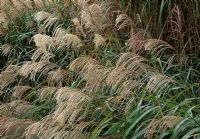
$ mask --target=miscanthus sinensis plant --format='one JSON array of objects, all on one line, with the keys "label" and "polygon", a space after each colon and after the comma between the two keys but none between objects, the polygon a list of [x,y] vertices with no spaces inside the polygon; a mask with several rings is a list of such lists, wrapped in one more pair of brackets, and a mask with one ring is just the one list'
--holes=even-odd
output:
[{"label": "miscanthus sinensis plant", "polygon": [[[104,0],[0,0],[0,7],[0,121],[0,137],[6,139],[14,139],[18,138],[33,139],[94,139],[98,138],[121,139],[146,139],[169,138],[175,139],[200,138],[199,95],[200,88],[199,77],[199,42],[193,38],[199,38],[199,17],[198,13],[199,1],[180,3],[176,1],[167,1],[163,0],[158,4],[155,0],[146,3],[142,2]],[[149,6],[161,5],[149,12]],[[195,11],[188,13],[187,5]],[[148,20],[148,13],[152,14],[152,20]],[[193,19],[190,23],[186,22],[186,18]],[[155,11],[161,11],[158,16]],[[186,27],[194,26],[190,30]]]}]

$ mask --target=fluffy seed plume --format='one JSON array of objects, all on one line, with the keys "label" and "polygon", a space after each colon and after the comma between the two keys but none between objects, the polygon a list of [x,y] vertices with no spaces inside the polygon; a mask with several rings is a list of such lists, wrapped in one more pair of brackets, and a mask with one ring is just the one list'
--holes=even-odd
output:
[{"label": "fluffy seed plume", "polygon": [[45,7],[45,1],[41,0],[33,0],[34,2],[34,4],[37,8],[42,9]]},{"label": "fluffy seed plume", "polygon": [[73,18],[72,21],[76,28],[76,30],[78,33],[82,33],[81,34],[85,39],[86,35],[77,17],[75,18]]},{"label": "fluffy seed plume", "polygon": [[23,97],[27,92],[28,91],[32,88],[29,86],[16,86],[15,89],[14,94],[13,92],[12,96],[19,99],[22,99]]},{"label": "fluffy seed plume", "polygon": [[79,50],[79,48],[83,46],[81,39],[76,35],[68,33],[69,32],[65,29],[60,27],[56,27],[58,28],[54,29],[53,35],[54,39],[54,44],[55,44],[54,48],[57,49],[66,49],[71,48],[75,50]]},{"label": "fluffy seed plume", "polygon": [[7,29],[8,25],[9,19],[5,13],[0,13],[0,27],[2,31],[1,35],[2,34],[3,34],[6,32],[2,32]]},{"label": "fluffy seed plume", "polygon": [[82,70],[84,69],[84,67],[90,64],[94,64],[97,63],[95,64],[99,63],[94,59],[90,57],[80,57],[78,58],[73,61],[72,62],[69,67],[70,70],[75,72],[78,73]]},{"label": "fluffy seed plume", "polygon": [[65,88],[61,88],[56,92],[55,97],[57,101],[58,105],[59,104],[58,108],[54,113],[54,119],[58,122],[60,126],[64,126],[64,124],[68,121],[69,124],[71,124],[75,122],[75,120],[79,114],[82,110],[83,104],[84,104],[92,99],[86,95],[78,89],[76,89],[64,87]]},{"label": "fluffy seed plume", "polygon": [[58,69],[54,71],[50,71],[48,74],[47,80],[49,84],[49,85],[54,86],[55,85],[61,87],[64,81],[66,81],[68,76],[68,72],[66,70],[62,69],[58,68],[60,69]]},{"label": "fluffy seed plume", "polygon": [[93,64],[88,64],[88,65],[84,67],[83,71],[85,79],[86,79],[87,83],[85,87],[86,90],[90,92],[94,92],[98,91],[103,88],[102,87],[106,85],[106,79],[108,75],[112,69],[113,68],[108,68],[101,65],[95,64],[91,63]]},{"label": "fluffy seed plume", "polygon": [[43,24],[44,24],[45,28],[50,32],[50,29],[53,28],[54,29],[59,26],[60,18],[58,17],[50,17],[46,19]]},{"label": "fluffy seed plume", "polygon": [[169,49],[173,49],[173,47],[166,42],[161,40],[155,39],[150,39],[146,40],[146,41],[144,45],[145,50],[147,51],[151,51],[153,53],[151,54],[157,55],[161,54],[161,53],[165,51],[163,50]]},{"label": "fluffy seed plume", "polygon": [[118,59],[116,65],[118,67],[122,67],[120,66],[127,68],[131,67],[135,67],[139,64],[145,61],[145,60],[146,59],[141,56],[134,53],[126,52],[128,53],[122,53]]},{"label": "fluffy seed plume", "polygon": [[162,90],[168,90],[165,88],[167,88],[174,84],[175,82],[174,80],[167,76],[160,74],[153,74],[155,75],[151,75],[148,82],[146,88],[147,86],[147,89],[153,92],[158,92]]},{"label": "fluffy seed plume", "polygon": [[125,45],[131,50],[136,53],[139,53],[143,51],[146,38],[148,38],[148,36],[147,36],[145,31],[141,30],[139,31],[138,31],[134,33],[133,34],[129,40],[127,41]]},{"label": "fluffy seed plume", "polygon": [[53,16],[51,13],[43,11],[39,11],[41,12],[37,12],[34,17],[35,17],[35,19],[39,24],[42,20],[43,21],[48,18]]},{"label": "fluffy seed plume", "polygon": [[5,136],[3,137],[6,138],[6,137],[11,139],[12,138],[23,138],[23,134],[24,134],[26,128],[30,125],[34,123],[33,121],[29,120],[23,120],[15,118],[12,118],[0,117],[0,134]]},{"label": "fluffy seed plume", "polygon": [[101,7],[97,4],[93,4],[89,6],[89,7],[82,11],[81,16],[81,18],[83,22],[85,25],[85,27],[90,29],[91,31],[96,32],[100,30],[103,30],[105,28],[106,24],[106,17]]},{"label": "fluffy seed plume", "polygon": [[19,73],[22,77],[23,76],[27,78],[29,77],[31,81],[32,80],[35,81],[36,79],[36,75],[38,74],[43,75],[47,75],[49,71],[50,71],[56,68],[58,66],[50,62],[44,61],[37,62],[31,61],[29,61],[27,62],[26,63],[22,65],[21,70],[20,68]]},{"label": "fluffy seed plume", "polygon": [[3,55],[7,56],[8,55],[11,53],[13,47],[12,46],[8,44],[5,44],[0,46],[0,50],[1,50]]},{"label": "fluffy seed plume", "polygon": [[41,48],[40,48],[36,50],[33,54],[31,58],[33,61],[38,61],[36,60],[43,61],[49,61],[52,57],[56,56],[55,55],[49,52],[48,51]]},{"label": "fluffy seed plume", "polygon": [[46,99],[51,100],[55,94],[58,89],[57,87],[53,87],[45,86],[47,87],[43,87],[37,90],[39,97],[39,98],[44,99]]},{"label": "fluffy seed plume", "polygon": [[64,37],[64,39],[67,45],[70,46],[75,49],[78,49],[83,46],[82,42],[78,37],[78,36],[71,34],[66,34]]},{"label": "fluffy seed plume", "polygon": [[33,40],[38,48],[45,50],[47,49],[47,46],[49,46],[53,44],[53,38],[49,36],[40,34],[37,34],[33,36]]},{"label": "fluffy seed plume", "polygon": [[19,72],[20,67],[15,65],[10,65],[4,70],[6,71],[1,72],[0,77],[0,88],[2,89],[4,88],[15,81],[15,79],[18,75],[18,70]]},{"label": "fluffy seed plume", "polygon": [[146,59],[141,56],[134,53],[133,53],[127,52],[129,53],[122,53],[118,60],[117,61],[116,66],[119,67],[124,67],[124,68],[132,70],[136,72],[138,76],[141,75],[145,74],[144,73],[152,72],[155,70],[152,67],[144,63],[146,61],[148,61]]},{"label": "fluffy seed plume", "polygon": [[164,131],[169,128],[172,128],[184,118],[177,116],[165,116],[160,119],[153,119],[149,125],[146,130],[145,137],[147,137],[149,139],[153,139],[154,136],[153,135],[157,132]]},{"label": "fluffy seed plume", "polygon": [[130,17],[125,13],[122,13],[117,16],[115,25],[119,28],[117,29],[120,30],[128,26],[131,27],[132,25],[132,21]]},{"label": "fluffy seed plume", "polygon": [[95,44],[95,48],[97,49],[101,46],[105,46],[106,44],[106,39],[101,36],[102,35],[96,34],[95,35],[94,40],[93,40]]},{"label": "fluffy seed plume", "polygon": [[137,76],[135,72],[131,70],[123,68],[118,67],[118,68],[113,69],[108,75],[107,79],[106,80],[106,81],[109,86],[113,86],[114,87],[118,86],[122,83],[129,79],[130,77],[133,78]]}]

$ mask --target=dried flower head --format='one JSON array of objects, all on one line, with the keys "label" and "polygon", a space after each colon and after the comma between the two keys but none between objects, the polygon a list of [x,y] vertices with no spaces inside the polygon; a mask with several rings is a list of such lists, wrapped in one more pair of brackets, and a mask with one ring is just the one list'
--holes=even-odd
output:
[{"label": "dried flower head", "polygon": [[90,57],[80,57],[71,62],[70,67],[69,65],[69,69],[73,71],[78,73],[84,69],[84,67],[90,64],[94,64],[97,63],[95,64],[99,63],[94,59]]},{"label": "dried flower head", "polygon": [[175,82],[174,80],[167,76],[160,74],[154,74],[152,75],[151,75],[148,82],[146,87],[147,87],[148,90],[155,92],[160,92],[162,89],[162,91],[164,90],[168,90],[165,88],[167,88],[174,84]]},{"label": "dried flower head", "polygon": [[68,76],[68,72],[65,70],[60,68],[54,71],[50,71],[48,74],[47,80],[49,85],[54,86],[55,85],[61,87],[64,81],[66,81]]},{"label": "dried flower head", "polygon": [[160,119],[153,119],[149,125],[146,130],[145,137],[147,137],[149,139],[153,139],[155,133],[157,132],[164,131],[169,128],[173,128],[176,124],[180,122],[183,118],[178,116],[165,116]]},{"label": "dried flower head", "polygon": [[38,48],[45,50],[47,49],[47,46],[49,46],[53,44],[53,38],[49,36],[40,34],[37,34],[33,36],[33,40]]},{"label": "dried flower head", "polygon": [[95,44],[95,48],[97,49],[101,46],[105,46],[106,44],[106,39],[101,36],[102,35],[96,34],[95,35],[94,40],[93,40]]},{"label": "dried flower head", "polygon": [[20,68],[19,73],[22,77],[23,76],[27,78],[29,77],[31,80],[35,81],[36,79],[36,75],[38,74],[43,75],[47,75],[49,71],[53,70],[58,66],[50,62],[44,61],[37,62],[31,61],[27,61],[26,63],[22,65],[21,70]]},{"label": "dried flower head", "polygon": [[18,99],[22,99],[27,92],[28,91],[32,88],[29,86],[16,86],[15,89],[14,94],[13,92],[12,96]]},{"label": "dried flower head", "polygon": [[97,4],[93,4],[83,10],[81,13],[81,18],[83,22],[84,23],[86,28],[90,29],[90,31],[97,32],[100,30],[103,30],[106,26],[106,17],[101,7]]},{"label": "dried flower head", "polygon": [[128,26],[129,27],[131,27],[133,23],[132,22],[131,18],[125,13],[122,12],[122,13],[118,15],[115,22],[117,22],[115,24],[118,28],[118,30],[120,30]]},{"label": "dried flower head", "polygon": [[13,47],[9,44],[5,44],[0,46],[0,50],[2,51],[2,54],[6,56],[10,54],[11,52]]},{"label": "dried flower head", "polygon": [[39,11],[41,12],[37,12],[35,15],[35,19],[39,24],[42,20],[43,21],[48,18],[53,16],[51,13],[43,11]]}]

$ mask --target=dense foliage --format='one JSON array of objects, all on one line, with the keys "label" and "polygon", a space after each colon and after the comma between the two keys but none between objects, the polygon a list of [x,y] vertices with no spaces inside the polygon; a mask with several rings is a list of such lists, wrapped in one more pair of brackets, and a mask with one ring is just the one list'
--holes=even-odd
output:
[{"label": "dense foliage", "polygon": [[0,138],[7,139],[88,139],[122,139],[169,139],[195,139],[200,138],[200,70],[200,0],[143,0],[139,1],[129,0],[0,0]]}]

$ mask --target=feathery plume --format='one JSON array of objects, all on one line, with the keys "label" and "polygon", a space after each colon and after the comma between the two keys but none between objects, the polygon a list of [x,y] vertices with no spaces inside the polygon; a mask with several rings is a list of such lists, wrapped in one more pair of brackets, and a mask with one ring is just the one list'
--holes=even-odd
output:
[{"label": "feathery plume", "polygon": [[41,12],[37,12],[34,17],[37,22],[39,23],[45,20],[50,17],[54,17],[53,16],[51,13],[43,11],[39,11]]},{"label": "feathery plume", "polygon": [[176,124],[180,122],[183,118],[178,116],[165,116],[160,119],[153,119],[149,125],[146,130],[145,137],[147,137],[149,139],[153,139],[153,135],[157,132],[164,131],[169,128],[173,128]]},{"label": "feathery plume", "polygon": [[118,15],[115,22],[117,22],[115,24],[118,28],[118,30],[120,30],[128,26],[131,27],[132,27],[132,21],[130,17],[125,13],[122,12],[122,13]]},{"label": "feathery plume", "polygon": [[36,74],[45,75],[47,75],[49,71],[50,71],[56,68],[58,66],[50,62],[44,61],[37,62],[31,61],[27,61],[26,63],[22,65],[21,70],[20,68],[19,73],[22,77],[23,76],[27,78],[29,77],[31,81],[32,80],[35,81],[36,79]]},{"label": "feathery plume", "polygon": [[146,60],[147,62],[147,60],[139,55],[136,55],[138,54],[127,52],[129,53],[122,53],[118,60],[117,61],[116,66],[119,67],[124,67],[124,68],[132,70],[136,72],[139,78],[140,75],[144,75],[144,73],[147,73],[155,71],[156,70],[152,69],[154,68],[144,63]]},{"label": "feathery plume", "polygon": [[27,8],[25,4],[20,0],[11,0],[13,5],[18,11],[22,11]]},{"label": "feathery plume", "polygon": [[15,89],[14,94],[13,92],[12,96],[19,99],[22,99],[27,92],[28,91],[32,88],[29,86],[16,86]]},{"label": "feathery plume", "polygon": [[[76,35],[68,33],[69,32],[65,29],[60,27],[56,27],[58,28],[54,29],[53,35],[54,37],[54,42],[55,46],[53,46],[57,49],[69,48],[73,48],[74,50],[78,50],[79,48],[83,46],[81,39]],[[66,47],[67,46],[69,47]]]},{"label": "feathery plume", "polygon": [[119,67],[118,67],[114,69],[109,73],[107,78],[106,81],[109,86],[113,86],[114,88],[118,86],[127,80],[131,77],[131,78],[135,78],[137,76],[135,72],[131,70]]},{"label": "feathery plume", "polygon": [[90,31],[97,32],[100,30],[103,30],[106,26],[106,17],[101,7],[97,4],[93,4],[88,7],[89,8],[84,9],[81,13],[81,18],[83,22],[85,25],[85,27],[90,29]]},{"label": "feathery plume", "polygon": [[15,65],[10,65],[4,70],[6,71],[2,71],[0,75],[0,88],[2,89],[4,88],[15,81],[15,79],[18,75],[18,70],[19,72],[20,67]]},{"label": "feathery plume", "polygon": [[77,17],[75,18],[73,18],[72,21],[76,28],[76,31],[80,33],[81,33],[81,34],[85,39],[86,35]]},{"label": "feathery plume", "polygon": [[34,6],[35,4],[36,8],[43,9],[45,6],[45,1],[43,0],[33,0],[34,2]]},{"label": "feathery plume", "polygon": [[157,55],[161,54],[164,50],[168,49],[172,49],[173,51],[173,47],[166,42],[161,40],[155,39],[147,39],[145,42],[144,47],[146,51],[150,51],[153,53],[151,54]]},{"label": "feathery plume", "polygon": [[51,100],[55,94],[58,89],[57,87],[52,87],[46,86],[44,87],[43,87],[37,90],[38,94],[40,99],[47,99]]},{"label": "feathery plume", "polygon": [[33,121],[29,120],[23,120],[15,118],[1,117],[0,118],[0,133],[2,136],[3,134],[6,139],[6,137],[9,138],[23,138],[23,134],[24,134],[26,128],[30,125],[34,123]]},{"label": "feathery plume", "polygon": [[34,41],[36,46],[41,49],[44,50],[46,50],[48,46],[52,45],[53,43],[53,38],[49,36],[40,34],[37,34],[33,36],[33,41]]},{"label": "feathery plume", "polygon": [[5,44],[0,46],[0,50],[1,50],[3,55],[7,56],[8,55],[11,53],[13,47],[12,46],[8,44]]},{"label": "feathery plume", "polygon": [[126,43],[125,45],[131,50],[135,53],[139,53],[140,52],[144,49],[145,39],[149,37],[146,35],[146,31],[145,33],[142,29],[141,31],[138,31],[134,33],[131,37]]},{"label": "feathery plume", "polygon": [[69,124],[73,124],[81,111],[82,111],[82,108],[86,102],[88,102],[92,99],[86,95],[78,89],[69,88],[65,87],[64,87],[62,88],[61,88],[56,92],[55,97],[56,100],[59,105],[57,109],[54,113],[54,115],[53,119],[57,119],[56,120],[60,126],[64,126],[67,121],[67,119]]},{"label": "feathery plume", "polygon": [[75,49],[78,49],[83,46],[82,42],[78,37],[78,36],[71,34],[66,34],[64,37],[65,43],[69,46],[70,46]]},{"label": "feathery plume", "polygon": [[101,65],[93,64],[94,63],[90,64],[89,64],[84,67],[83,72],[85,78],[87,82],[85,87],[85,91],[86,90],[90,92],[95,92],[101,89],[102,89],[102,87],[106,85],[106,79],[108,75],[112,69],[113,68],[108,68]]},{"label": "feathery plume", "polygon": [[175,81],[169,77],[161,74],[152,74],[154,75],[150,75],[150,77],[146,87],[147,87],[147,89],[153,92],[160,92],[158,91],[163,90],[169,87],[175,83]]},{"label": "feathery plume", "polygon": [[101,35],[97,34],[95,34],[94,40],[93,40],[95,44],[95,49],[97,49],[101,46],[105,46],[106,44],[106,39],[104,39]]},{"label": "feathery plume", "polygon": [[54,71],[50,71],[48,74],[47,80],[49,85],[54,86],[55,85],[61,87],[63,83],[67,78],[68,76],[68,72],[65,70],[60,68]]},{"label": "feathery plume", "polygon": [[41,48],[38,48],[33,54],[31,58],[33,61],[38,61],[36,60],[43,61],[49,61],[52,57],[56,56],[55,55],[49,52],[48,51]]},{"label": "feathery plume", "polygon": [[45,19],[44,23],[43,23],[45,27],[49,32],[50,30],[53,26],[53,29],[57,28],[59,26],[60,18],[58,17],[50,17],[46,19]]},{"label": "feathery plume", "polygon": [[1,12],[0,13],[0,23],[1,27],[5,28],[6,29],[8,25],[9,19],[5,13]]},{"label": "feathery plume", "polygon": [[77,73],[81,72],[84,68],[86,66],[90,64],[97,64],[98,62],[94,59],[90,57],[85,57],[87,56],[83,57],[80,57],[71,62],[69,68],[70,70],[76,72]]}]

